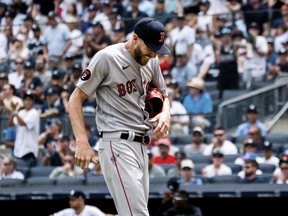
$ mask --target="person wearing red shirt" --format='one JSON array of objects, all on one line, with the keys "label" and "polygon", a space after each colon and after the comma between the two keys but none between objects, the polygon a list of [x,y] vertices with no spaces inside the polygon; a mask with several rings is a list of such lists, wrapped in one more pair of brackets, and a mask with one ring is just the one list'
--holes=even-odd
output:
[{"label": "person wearing red shirt", "polygon": [[170,154],[169,153],[170,147],[172,144],[171,140],[168,138],[163,138],[154,143],[159,147],[159,151],[160,153],[159,155],[154,157],[153,163],[156,164],[175,164],[176,162],[175,156]]}]

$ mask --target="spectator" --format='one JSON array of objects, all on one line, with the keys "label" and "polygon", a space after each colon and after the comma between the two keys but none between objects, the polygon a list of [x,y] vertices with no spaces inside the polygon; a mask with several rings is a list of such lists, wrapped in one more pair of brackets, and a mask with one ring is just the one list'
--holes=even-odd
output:
[{"label": "spectator", "polygon": [[288,184],[288,159],[286,157],[282,157],[279,162],[279,168],[274,170],[273,177],[273,183],[276,184]]},{"label": "spectator", "polygon": [[[39,136],[38,140],[39,144],[45,145],[43,146],[48,149],[49,149],[48,145],[55,145],[58,139],[63,136],[62,123],[59,119],[55,118],[51,118],[53,119],[47,119],[45,124],[46,130],[42,132]],[[54,141],[54,144],[53,143]]]},{"label": "spectator", "polygon": [[11,103],[12,112],[11,113],[8,122],[8,126],[15,126],[17,131],[16,136],[14,148],[14,155],[17,160],[22,160],[28,163],[29,166],[37,166],[38,149],[39,150],[38,142],[38,138],[40,130],[39,125],[40,127],[40,119],[39,112],[34,108],[35,98],[34,94],[28,91],[23,95],[24,107],[23,109],[17,110],[16,107],[17,104]]},{"label": "spectator", "polygon": [[17,172],[16,166],[17,162],[16,162],[15,158],[14,158],[10,156],[5,156],[3,160],[2,167],[0,174],[0,180],[3,179],[19,179],[24,180],[25,178],[25,177],[22,172],[18,171]]},{"label": "spectator", "polygon": [[1,98],[0,100],[3,100],[3,103],[4,107],[3,112],[7,114],[10,114],[12,109],[11,107],[11,103],[13,103],[16,105],[16,109],[18,110],[24,106],[23,101],[21,97],[17,96],[17,94],[15,86],[12,84],[7,84],[9,83],[5,84],[4,83],[1,94]]},{"label": "spectator", "polygon": [[217,84],[219,91],[219,99],[222,99],[223,95],[223,91],[226,89],[239,89],[239,77],[237,61],[237,55],[236,50],[233,44],[232,35],[232,31],[228,28],[223,28],[220,32],[220,42],[219,47],[217,46],[215,51],[216,53],[216,64],[218,69],[219,67],[219,74],[217,79],[218,83]]},{"label": "spectator", "polygon": [[171,168],[167,171],[167,176],[172,177],[177,177],[177,178],[181,177],[181,164],[182,160],[186,159],[186,155],[185,152],[181,151],[179,151],[175,153],[175,158],[176,160],[175,167]]},{"label": "spectator", "polygon": [[262,176],[257,174],[257,170],[259,169],[259,166],[256,160],[252,159],[247,159],[246,161],[245,159],[244,170],[244,178],[240,179],[240,183],[250,184],[257,183],[267,183],[267,182]]},{"label": "spectator", "polygon": [[234,163],[237,164],[241,165],[243,168],[244,164],[244,159],[248,157],[247,156],[248,154],[255,155],[255,160],[258,160],[257,151],[257,144],[252,141],[254,140],[250,139],[245,139],[243,142],[243,149],[241,150],[242,154],[238,157],[235,159]]},{"label": "spectator", "polygon": [[156,140],[152,139],[149,146],[151,147],[151,151],[153,154],[153,156],[157,156],[160,155],[160,150],[159,145],[158,147],[159,142],[167,143],[167,144],[169,147],[169,153],[170,155],[174,155],[178,150],[179,152],[179,147],[178,147],[174,145],[173,146],[172,140],[168,137],[155,141]]},{"label": "spectator", "polygon": [[225,157],[223,153],[219,150],[218,149],[214,149],[214,150],[211,157],[212,163],[213,164],[206,165],[201,171],[202,176],[206,177],[211,178],[215,176],[226,175],[232,175],[232,169],[224,163]]},{"label": "spectator", "polygon": [[189,61],[188,49],[186,44],[182,42],[177,42],[175,46],[175,64],[172,68],[171,71],[172,79],[176,81],[179,85],[180,91],[182,98],[188,94],[189,90],[188,85],[187,87],[187,82],[191,81],[197,74],[197,70],[195,66]]},{"label": "spectator", "polygon": [[70,31],[71,45],[65,54],[65,56],[74,56],[79,55],[79,54],[83,48],[83,36],[82,32],[78,29],[77,23],[78,21],[76,16],[68,15],[65,17],[65,21]]},{"label": "spectator", "polygon": [[153,161],[153,155],[151,151],[149,149],[148,154],[149,160],[148,164],[149,170],[149,178],[162,177],[166,176],[166,175],[165,171],[163,167],[160,166],[162,165],[154,164]]},{"label": "spectator", "polygon": [[51,70],[56,67],[60,69],[65,69],[64,58],[63,60],[64,55],[71,45],[70,33],[69,29],[66,24],[60,23],[59,22],[59,18],[57,14],[53,11],[48,12],[48,25],[45,29],[43,33],[43,38],[44,50],[43,48],[45,58],[48,63],[48,68]]},{"label": "spectator", "polygon": [[192,120],[193,127],[194,126],[198,126],[202,128],[210,127],[211,123],[208,119],[207,115],[213,112],[213,102],[211,97],[209,93],[205,91],[204,84],[204,80],[196,77],[187,83],[187,85],[190,89],[189,90],[189,94],[184,97],[183,104],[187,111],[189,113],[193,115]]},{"label": "spectator", "polygon": [[238,137],[238,140],[244,137],[247,137],[249,132],[250,128],[255,125],[256,126],[261,130],[261,136],[265,137],[267,135],[267,131],[268,131],[267,127],[259,118],[259,112],[257,106],[253,105],[255,104],[250,104],[248,108],[247,107],[246,115],[247,119],[246,122],[244,122],[237,126],[236,133],[236,140]]},{"label": "spectator", "polygon": [[245,165],[246,161],[247,161],[251,160],[256,161],[257,164],[256,175],[261,175],[263,174],[262,170],[259,169],[259,165],[257,161],[257,154],[252,152],[245,152],[247,153],[243,154],[242,159],[243,161],[242,166],[243,166],[242,170],[237,173],[237,174],[241,179],[245,178]]},{"label": "spectator", "polygon": [[274,79],[279,78],[283,75],[284,75],[288,74],[288,62],[287,57],[288,51],[284,49],[281,49],[277,54],[277,59],[276,64],[272,66],[271,64],[269,72],[267,79],[272,80],[276,80]]},{"label": "spectator", "polygon": [[[24,64],[24,76],[21,82],[21,95],[28,90],[31,90],[35,96],[35,100],[37,96],[43,92],[43,85],[39,77],[34,75],[34,66],[31,61],[26,61]],[[39,101],[38,99],[37,102]]]},{"label": "spectator", "polygon": [[87,64],[95,53],[111,44],[112,44],[112,42],[110,38],[105,31],[104,27],[103,26],[100,22],[93,22],[91,30],[91,32],[85,34],[84,37],[84,53],[83,62],[85,66],[85,68]]},{"label": "spectator", "polygon": [[102,26],[105,33],[108,37],[111,36],[112,30],[112,26],[110,20],[110,16],[112,13],[112,6],[110,2],[108,1],[103,1],[99,4],[101,4],[101,10],[97,12],[95,19],[94,17],[93,23],[95,23],[99,22]]},{"label": "spectator", "polygon": [[59,211],[52,214],[49,216],[64,216],[81,215],[85,215],[109,216],[114,216],[111,214],[106,214],[96,206],[87,205],[85,202],[86,196],[82,191],[77,190],[73,190],[70,192],[69,201],[69,205],[70,207]]},{"label": "spectator", "polygon": [[11,84],[15,86],[16,90],[19,90],[21,87],[21,82],[24,77],[24,72],[23,68],[24,64],[24,59],[19,57],[20,58],[17,58],[15,62],[16,67],[13,71],[13,69],[10,70],[12,70],[8,75],[9,84]]},{"label": "spectator", "polygon": [[60,93],[56,87],[49,87],[46,91],[45,93],[46,99],[42,106],[41,111],[40,117],[43,118],[51,117],[56,116],[60,116],[64,114],[65,112],[65,108],[60,96]]},{"label": "spectator", "polygon": [[158,140],[157,139],[156,145],[159,149],[159,155],[155,155],[153,161],[154,164],[175,164],[176,160],[175,161],[175,156],[171,154],[169,154],[170,147],[172,144],[171,140],[168,138],[162,138]]},{"label": "spectator", "polygon": [[2,92],[3,87],[5,84],[9,84],[8,74],[5,72],[0,72],[0,89]]},{"label": "spectator", "polygon": [[67,153],[72,153],[71,149],[70,148],[70,140],[69,136],[66,136],[66,135],[59,138],[56,145],[51,147],[47,148],[47,152],[43,159],[42,160],[42,164],[45,166],[60,166],[64,165],[65,161],[65,155],[69,154]]},{"label": "spectator", "polygon": [[35,76],[39,77],[43,85],[43,89],[47,89],[52,76],[52,71],[46,69],[46,61],[43,55],[37,55],[37,56],[35,60]]},{"label": "spectator", "polygon": [[274,155],[272,142],[271,142],[267,140],[264,141],[263,150],[263,156],[259,156],[257,159],[257,161],[260,165],[261,163],[268,164],[273,164],[275,167],[276,169],[279,165],[279,163],[280,159],[276,156]]},{"label": "spectator", "polygon": [[238,154],[238,150],[234,143],[228,140],[224,129],[223,127],[219,126],[214,130],[214,136],[212,139],[212,143],[208,145],[205,149],[203,153],[205,155],[212,155],[213,150],[217,148],[218,149],[225,155],[233,155]]},{"label": "spectator", "polygon": [[163,213],[163,216],[186,215],[193,216],[202,216],[202,210],[197,206],[193,205],[189,203],[189,195],[186,191],[182,190],[181,190],[177,192],[176,193],[173,199],[173,207],[168,209],[168,210]]},{"label": "spectator", "polygon": [[261,135],[261,131],[259,127],[255,126],[251,126],[251,128],[249,130],[247,138],[250,139],[254,140],[253,141],[257,146],[257,153],[258,153],[262,152],[264,144],[265,139],[266,138]]},{"label": "spectator", "polygon": [[179,183],[180,187],[186,185],[188,186],[193,185],[202,185],[203,183],[201,178],[195,176],[195,172],[194,168],[195,168],[193,161],[189,159],[185,159],[181,161],[181,178],[179,179]]},{"label": "spectator", "polygon": [[183,149],[187,156],[188,157],[190,158],[194,156],[192,155],[199,154],[203,154],[204,151],[208,144],[204,143],[204,136],[205,136],[204,132],[202,128],[197,126],[198,127],[194,127],[192,131],[192,143],[190,144],[186,144]]},{"label": "spectator", "polygon": [[94,4],[90,4],[88,7],[88,13],[87,18],[84,18],[82,25],[81,31],[83,32],[81,33],[86,33],[87,29],[89,32],[90,27],[92,27],[92,25],[93,21],[96,16],[98,9]]},{"label": "spectator", "polygon": [[188,135],[189,133],[189,121],[190,119],[185,108],[181,102],[176,100],[176,90],[168,87],[167,90],[168,96],[170,103],[171,108],[170,109],[171,118],[170,125],[170,129],[169,134],[173,136],[178,135]]},{"label": "spectator", "polygon": [[246,54],[246,58],[244,58],[244,69],[242,79],[243,77],[243,82],[245,83],[245,87],[246,89],[250,89],[253,87],[253,83],[256,82],[265,80],[266,70],[266,63],[268,51],[268,46],[267,39],[264,37],[260,35],[260,28],[258,24],[254,22],[252,22],[248,27],[248,39],[247,37],[248,47],[249,47]]},{"label": "spectator", "polygon": [[158,20],[159,20],[165,27],[167,23],[171,22],[172,18],[172,14],[168,13],[165,9],[165,0],[157,0],[156,3],[154,15],[154,17]]},{"label": "spectator", "polygon": [[33,23],[31,28],[33,32],[33,36],[28,42],[27,46],[29,50],[29,56],[33,59],[35,59],[39,53],[43,52],[43,44],[41,40],[42,38],[43,33],[40,27],[37,23]]},{"label": "spectator", "polygon": [[144,17],[148,17],[147,13],[139,9],[139,5],[141,0],[129,0],[129,2],[131,9],[124,12],[123,17],[122,15],[123,25],[125,29],[125,34],[128,35],[128,34],[133,32],[133,29],[135,25],[140,19]]},{"label": "spectator", "polygon": [[92,130],[91,125],[87,122],[85,122],[85,127],[88,139],[88,141],[91,147],[94,147],[96,145],[97,139],[96,135],[95,134]]},{"label": "spectator", "polygon": [[[268,28],[268,18],[269,18],[267,6],[260,0],[250,0],[248,1],[243,2],[245,3],[241,3],[237,1],[236,5],[234,1],[234,4],[233,1],[228,1],[227,7],[232,11],[234,12],[241,11],[243,14],[245,25],[248,29],[251,24],[251,23],[255,22],[259,27],[259,33],[262,35],[266,35],[268,31],[269,30],[264,27]],[[247,29],[247,33],[248,32],[250,31]]]},{"label": "spectator", "polygon": [[86,172],[86,179],[87,179],[98,176],[103,176],[102,170],[100,164],[101,163],[93,164],[95,163],[91,163],[91,166],[88,172],[87,174]]},{"label": "spectator", "polygon": [[55,167],[49,175],[49,178],[54,179],[64,178],[66,177],[83,178],[83,174],[84,174],[82,169],[76,165],[75,166],[74,153],[69,153],[64,156],[64,164],[61,166]]}]

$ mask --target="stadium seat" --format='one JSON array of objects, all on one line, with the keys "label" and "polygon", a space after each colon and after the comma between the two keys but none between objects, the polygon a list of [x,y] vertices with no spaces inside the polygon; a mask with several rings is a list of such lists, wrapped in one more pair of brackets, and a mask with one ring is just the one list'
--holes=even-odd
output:
[{"label": "stadium seat", "polygon": [[241,155],[239,154],[234,155],[236,154],[232,155],[225,155],[224,158],[224,162],[227,163],[232,163],[233,162],[234,164],[235,159],[239,157]]},{"label": "stadium seat", "polygon": [[211,156],[204,155],[200,154],[191,154],[193,155],[188,155],[190,156],[186,157],[190,159],[195,163],[193,164],[204,163],[208,164],[211,163]]},{"label": "stadium seat", "polygon": [[192,135],[188,134],[188,135],[177,136],[175,139],[175,140],[173,144],[175,145],[180,144],[188,144],[192,143]]},{"label": "stadium seat", "polygon": [[215,176],[210,179],[210,183],[215,184],[231,184],[238,183],[239,181],[239,176],[236,174],[232,174],[234,175],[225,175]]},{"label": "stadium seat", "polygon": [[230,162],[226,163],[226,162],[224,163],[232,169],[232,173],[235,174],[236,174],[242,170],[242,166],[238,164],[233,163],[235,162]]},{"label": "stadium seat", "polygon": [[266,135],[266,139],[273,143],[277,143],[286,144],[288,143],[288,134],[286,133],[269,133]]},{"label": "stadium seat", "polygon": [[0,187],[7,187],[22,186],[25,182],[25,180],[17,179],[1,179],[0,182]]},{"label": "stadium seat", "polygon": [[174,164],[160,164],[160,165],[164,170],[167,175],[169,169],[174,168],[177,166]]},{"label": "stadium seat", "polygon": [[102,186],[106,185],[106,183],[104,177],[105,176],[98,175],[100,176],[95,176],[91,177],[91,176],[86,178],[86,185],[92,185],[99,186],[103,185]]},{"label": "stadium seat", "polygon": [[40,177],[40,176],[44,177],[48,177],[49,175],[55,167],[51,166],[37,166],[35,167],[31,167],[30,170],[29,177]]},{"label": "stadium seat", "polygon": [[21,172],[21,174],[22,172],[25,178],[26,179],[29,175],[30,170],[29,167],[17,167],[17,169],[16,170]]},{"label": "stadium seat", "polygon": [[207,165],[209,164],[207,163],[194,163],[195,168],[194,169],[196,175],[202,175],[202,168],[206,166]]},{"label": "stadium seat", "polygon": [[26,183],[26,185],[35,186],[49,185],[53,185],[55,184],[55,180],[50,178],[47,176],[33,176],[35,177],[31,177],[27,178]]},{"label": "stadium seat", "polygon": [[67,177],[63,178],[56,179],[56,185],[59,185],[57,186],[62,185],[60,186],[67,185],[83,185],[85,184],[85,180],[86,179],[82,178]]},{"label": "stadium seat", "polygon": [[274,166],[276,165],[265,163],[259,163],[259,168],[263,173],[264,174],[272,174],[274,171],[276,167]]}]

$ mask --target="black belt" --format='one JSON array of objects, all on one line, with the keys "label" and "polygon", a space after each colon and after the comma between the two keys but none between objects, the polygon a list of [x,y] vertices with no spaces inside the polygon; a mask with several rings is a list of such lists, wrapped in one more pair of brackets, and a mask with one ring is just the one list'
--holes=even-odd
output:
[{"label": "black belt", "polygon": [[[143,135],[135,134],[133,141],[135,142],[139,142],[145,145],[148,145],[150,142],[150,137],[148,135],[144,135],[143,133]],[[128,140],[129,136],[129,135],[128,131],[127,133],[123,132],[122,134],[121,132],[120,138],[123,139]],[[103,132],[101,132],[100,135],[101,139],[103,136]]]}]

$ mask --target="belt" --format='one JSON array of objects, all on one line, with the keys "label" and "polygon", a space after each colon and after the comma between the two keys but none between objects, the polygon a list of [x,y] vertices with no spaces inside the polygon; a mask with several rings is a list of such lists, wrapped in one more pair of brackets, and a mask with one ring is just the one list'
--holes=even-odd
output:
[{"label": "belt", "polygon": [[[144,145],[148,145],[150,142],[150,137],[148,135],[144,134],[135,134],[135,135],[132,141],[134,142],[138,142],[144,144]],[[120,135],[120,139],[123,139],[128,140],[129,138],[129,133],[127,132],[122,132]],[[104,137],[103,136],[103,132],[100,133],[100,138]]]}]

